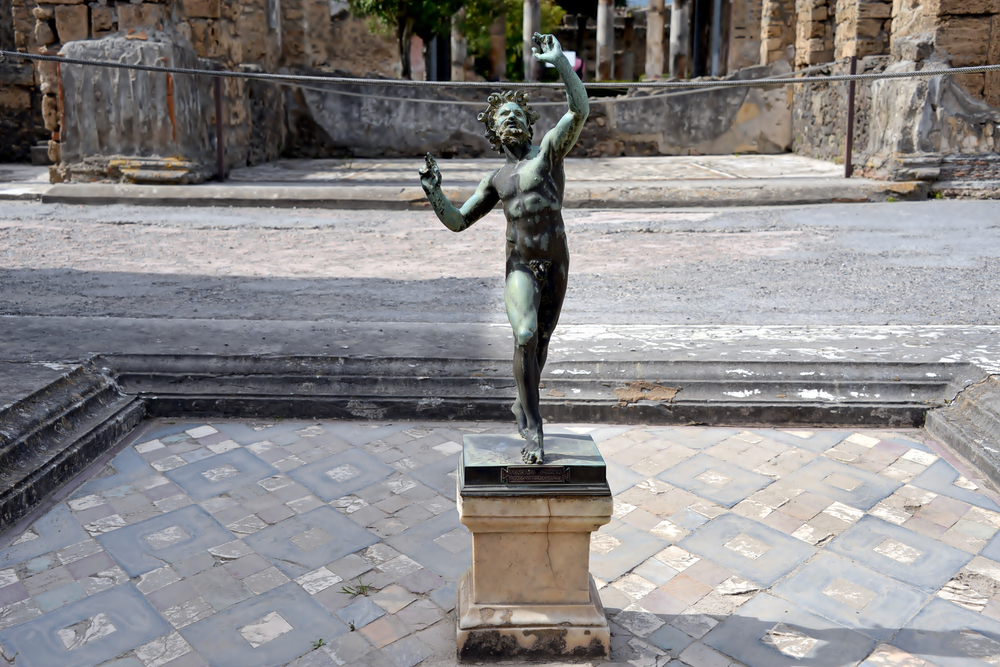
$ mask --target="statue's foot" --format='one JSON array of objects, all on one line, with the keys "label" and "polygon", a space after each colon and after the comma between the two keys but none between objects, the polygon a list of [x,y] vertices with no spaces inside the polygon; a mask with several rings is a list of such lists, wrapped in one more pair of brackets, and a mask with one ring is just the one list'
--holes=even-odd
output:
[{"label": "statue's foot", "polygon": [[543,439],[542,427],[540,425],[531,430],[526,429],[526,433],[525,438],[526,442],[525,446],[521,450],[523,461],[529,464],[542,464],[544,460]]},{"label": "statue's foot", "polygon": [[523,409],[518,398],[515,400],[510,409],[515,416],[518,432],[526,441],[528,438],[527,420]]}]

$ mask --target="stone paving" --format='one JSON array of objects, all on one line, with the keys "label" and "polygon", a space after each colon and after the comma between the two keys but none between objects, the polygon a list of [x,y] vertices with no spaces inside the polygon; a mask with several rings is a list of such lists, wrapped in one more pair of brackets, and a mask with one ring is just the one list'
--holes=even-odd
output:
[{"label": "stone paving", "polygon": [[[454,472],[464,433],[510,432],[509,424],[212,421],[154,420],[136,430],[112,461],[47,511],[0,536],[0,650],[14,667],[278,667],[406,667],[454,664],[455,581],[470,562],[471,538],[456,516]],[[591,565],[612,625],[612,661],[642,667],[900,666],[905,667],[1000,665],[1000,505],[979,479],[923,431],[809,430],[578,425],[549,428],[593,435],[606,459],[615,501],[614,518],[591,541]]]}]

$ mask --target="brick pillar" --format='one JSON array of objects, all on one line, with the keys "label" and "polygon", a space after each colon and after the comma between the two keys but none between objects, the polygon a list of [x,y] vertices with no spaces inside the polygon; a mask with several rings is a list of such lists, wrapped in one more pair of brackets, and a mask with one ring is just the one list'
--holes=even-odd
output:
[{"label": "brick pillar", "polygon": [[597,76],[597,81],[604,81],[612,79],[614,75],[613,65],[614,51],[614,21],[613,0],[599,0],[597,19],[597,34],[596,38],[597,44],[596,52]]},{"label": "brick pillar", "polygon": [[665,18],[664,0],[651,0],[647,14],[646,50],[645,74],[647,79],[661,79],[664,69],[664,57],[663,42]]},{"label": "brick pillar", "polygon": [[795,45],[795,0],[763,0],[761,20],[761,33],[760,64],[767,64],[788,58],[788,47]]},{"label": "brick pillar", "polygon": [[535,32],[540,32],[541,26],[540,0],[523,0],[523,14],[522,29],[524,77],[526,81],[538,81],[542,64],[533,57],[532,52],[533,44],[532,37]]}]

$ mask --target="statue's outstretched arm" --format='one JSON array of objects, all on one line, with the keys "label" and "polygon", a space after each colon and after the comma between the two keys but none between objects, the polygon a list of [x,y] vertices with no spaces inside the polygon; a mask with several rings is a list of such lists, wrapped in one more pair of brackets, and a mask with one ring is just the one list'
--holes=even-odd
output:
[{"label": "statue's outstretched arm", "polygon": [[446,198],[441,188],[441,175],[434,158],[428,153],[425,159],[425,167],[419,170],[421,184],[437,216],[446,227],[455,232],[463,231],[487,214],[499,200],[499,196],[491,182],[492,174],[487,176],[482,180],[474,193],[459,210]]},{"label": "statue's outstretched arm", "polygon": [[576,143],[589,113],[589,104],[585,88],[564,54],[558,41],[553,35],[542,35],[535,33],[533,40],[537,46],[532,49],[535,58],[542,62],[552,63],[558,71],[565,85],[569,110],[544,137],[540,146],[542,152],[551,154],[560,159],[566,156]]}]

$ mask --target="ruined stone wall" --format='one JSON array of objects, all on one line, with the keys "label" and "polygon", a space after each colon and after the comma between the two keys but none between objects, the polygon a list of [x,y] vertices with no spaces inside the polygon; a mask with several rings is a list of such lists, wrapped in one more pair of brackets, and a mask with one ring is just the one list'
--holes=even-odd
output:
[{"label": "ruined stone wall", "polygon": [[31,162],[33,148],[40,139],[44,140],[37,119],[40,103],[40,97],[36,91],[34,70],[30,64],[22,64],[5,62],[0,64],[0,162]]},{"label": "ruined stone wall", "polygon": [[796,0],[796,25],[795,64],[799,68],[833,61],[834,43],[834,15],[836,11],[835,0]]},{"label": "ruined stone wall", "polygon": [[763,5],[763,0],[732,0],[729,27],[728,72],[732,72],[742,68],[751,67],[760,63],[761,51],[761,24]]},{"label": "ruined stone wall", "polygon": [[329,50],[329,59],[332,66],[353,76],[398,78],[402,75],[398,46],[394,37],[371,34],[366,21],[344,12],[332,20]]},{"label": "ruined stone wall", "polygon": [[760,64],[764,65],[784,60],[794,61],[794,50],[796,38],[796,0],[763,0],[761,22]]},{"label": "ruined stone wall", "polygon": [[[793,151],[799,154],[842,164],[845,156],[847,117],[848,82],[801,84],[793,87],[792,123],[793,139]],[[863,167],[868,158],[868,133],[871,126],[872,108],[871,83],[862,82],[856,85],[855,104],[855,124],[853,162],[857,169]],[[889,58],[885,56],[871,56],[859,59],[857,69],[859,73],[882,72],[888,64]],[[849,74],[849,63],[838,62],[815,74]]]},{"label": "ruined stone wall", "polygon": [[[705,93],[660,95],[638,93],[625,97],[603,98],[591,101],[591,113],[572,156],[609,157],[624,155],[682,155],[787,152],[791,146],[791,98],[788,86],[776,86],[770,89],[722,88]],[[430,152],[443,157],[478,157],[490,154],[490,147],[483,135],[483,125],[476,118],[489,91],[462,89],[403,89],[387,86],[366,86],[344,88],[370,97],[351,97],[303,89],[305,108],[311,115],[313,126],[322,133],[315,145],[324,145],[331,155],[351,154],[358,157],[416,157]],[[547,90],[533,92],[534,107],[541,115],[535,130],[536,141],[567,111],[562,92]],[[772,66],[740,71],[739,78],[756,78],[791,71],[787,63],[782,62]],[[382,99],[377,96],[478,102],[481,106],[408,103]]]},{"label": "ruined stone wall", "polygon": [[835,48],[834,56],[837,60],[852,56],[862,58],[866,56],[888,54],[890,45],[892,2],[879,0],[837,0]]}]

